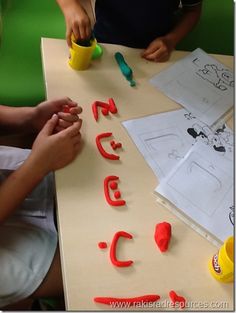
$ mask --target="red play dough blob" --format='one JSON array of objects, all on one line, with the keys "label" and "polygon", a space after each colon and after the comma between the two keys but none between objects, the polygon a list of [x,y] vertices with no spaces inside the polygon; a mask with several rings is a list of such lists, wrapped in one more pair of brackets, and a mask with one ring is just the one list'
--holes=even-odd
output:
[{"label": "red play dough blob", "polygon": [[156,225],[154,237],[155,241],[161,252],[165,252],[168,248],[169,242],[171,238],[171,225],[167,222],[163,222]]},{"label": "red play dough blob", "polygon": [[174,306],[177,303],[179,303],[180,307],[181,308],[183,309],[185,307],[186,303],[186,299],[183,297],[179,295],[173,290],[172,289],[169,293],[169,296]]},{"label": "red play dough blob", "polygon": [[70,113],[70,107],[68,106],[64,106],[63,111],[65,113]]},{"label": "red play dough blob", "polygon": [[99,248],[102,249],[106,249],[107,247],[107,243],[105,242],[99,242],[98,245]]}]

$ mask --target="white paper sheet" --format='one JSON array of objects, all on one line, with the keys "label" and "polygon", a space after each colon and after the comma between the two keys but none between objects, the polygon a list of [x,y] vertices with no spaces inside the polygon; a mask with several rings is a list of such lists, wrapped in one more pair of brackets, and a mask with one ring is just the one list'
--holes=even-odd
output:
[{"label": "white paper sheet", "polygon": [[214,236],[223,242],[229,236],[233,235],[233,225],[234,221],[233,216],[234,211],[233,190],[233,161],[226,157],[225,153],[217,151],[210,146],[206,145],[202,142],[196,142],[186,155],[161,182],[155,191],[160,194],[174,204],[177,208]]},{"label": "white paper sheet", "polygon": [[216,131],[212,131],[206,124],[200,121],[190,113],[184,109],[148,116],[137,119],[125,121],[122,123],[139,150],[160,181],[168,174],[171,170],[186,154],[195,142],[202,141],[220,154],[224,154],[225,157],[231,160],[233,159],[233,138],[232,133],[229,128],[223,126]]},{"label": "white paper sheet", "polygon": [[190,112],[196,116],[202,121],[211,126],[223,116],[233,106],[234,90],[234,81],[233,72],[225,66],[199,48],[152,78],[150,82],[169,97],[184,107]]}]

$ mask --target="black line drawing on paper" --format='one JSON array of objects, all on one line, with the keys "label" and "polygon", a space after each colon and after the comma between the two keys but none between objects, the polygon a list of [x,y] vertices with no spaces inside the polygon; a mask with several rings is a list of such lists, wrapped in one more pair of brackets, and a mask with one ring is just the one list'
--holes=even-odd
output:
[{"label": "black line drawing on paper", "polygon": [[235,211],[235,206],[233,205],[229,207],[230,210],[229,215],[229,219],[232,225],[234,225]]},{"label": "black line drawing on paper", "polygon": [[207,145],[211,146],[214,150],[221,153],[225,153],[226,151],[231,152],[233,151],[233,138],[232,134],[228,131],[227,132],[225,124],[220,128],[219,128],[214,132],[212,131],[210,127],[205,124],[199,122],[194,124],[191,127],[187,129],[187,133],[193,137],[194,139],[199,140]]},{"label": "black line drawing on paper", "polygon": [[220,191],[222,187],[222,183],[221,183],[220,179],[211,172],[209,171],[200,164],[199,165],[196,161],[192,161],[189,166],[188,169],[188,170],[190,173],[193,172],[194,169],[200,171],[204,172],[205,170],[205,173],[208,177],[208,179],[211,178],[213,184],[213,181],[216,187],[213,191],[214,192]]},{"label": "black line drawing on paper", "polygon": [[[182,139],[177,132],[177,130],[175,133],[173,128],[173,133],[167,133],[159,134],[155,136],[144,139],[144,143],[148,149],[148,150],[153,151],[157,151],[164,148],[169,159],[172,159],[179,160],[183,158],[183,155],[180,154],[179,149],[179,148],[183,148],[184,144]],[[165,148],[162,146],[165,145]]]},{"label": "black line drawing on paper", "polygon": [[[191,206],[200,211],[209,217],[213,217],[219,206],[222,201],[227,195],[232,186],[231,180],[226,178],[226,172],[219,167],[211,168],[211,161],[204,159],[204,155],[202,155],[197,152],[193,152],[188,155],[186,160],[179,165],[165,183],[176,193],[171,193],[178,203],[180,204],[183,198],[184,204],[182,209],[188,211]],[[185,206],[188,200],[189,206]]]},{"label": "black line drawing on paper", "polygon": [[220,68],[215,64],[205,64],[203,68],[202,69],[198,69],[195,73],[203,79],[208,81],[209,82],[215,87],[222,91],[226,91],[230,87],[234,87],[234,82],[233,73],[229,70],[225,68]]},{"label": "black line drawing on paper", "polygon": [[197,60],[199,62],[200,61],[198,57],[196,57],[196,58],[192,60],[192,62],[194,65],[199,66],[197,63]]},{"label": "black line drawing on paper", "polygon": [[180,155],[178,151],[179,150],[173,149],[168,153],[168,158],[172,159],[179,160],[183,158],[184,157]]},{"label": "black line drawing on paper", "polygon": [[190,111],[189,113],[185,113],[184,116],[187,120],[196,119],[195,115],[194,117]]},{"label": "black line drawing on paper", "polygon": [[148,157],[151,162],[151,165],[149,164],[159,178],[165,176],[168,172],[170,168],[170,164],[174,164],[178,161],[184,157],[185,140],[184,140],[182,132],[176,127],[168,127],[170,128],[159,129],[152,131],[146,132],[138,135],[139,140],[144,145],[145,149],[145,153]]}]

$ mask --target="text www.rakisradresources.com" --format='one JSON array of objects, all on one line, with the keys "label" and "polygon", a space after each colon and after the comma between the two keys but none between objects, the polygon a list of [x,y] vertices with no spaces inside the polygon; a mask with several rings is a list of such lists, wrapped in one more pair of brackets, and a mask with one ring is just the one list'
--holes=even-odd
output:
[{"label": "text www.rakisradresources.com", "polygon": [[[149,302],[141,301],[132,303],[115,301],[117,302],[111,302],[110,307],[113,309],[145,309],[171,309],[176,308],[174,309],[182,308],[183,304],[181,302],[173,304],[172,302],[168,300],[163,300],[165,301]],[[211,302],[203,301],[186,301],[185,304],[185,310],[191,309],[202,310],[214,310],[212,309],[221,310],[226,310],[230,307],[228,302],[226,301],[209,301]]]}]

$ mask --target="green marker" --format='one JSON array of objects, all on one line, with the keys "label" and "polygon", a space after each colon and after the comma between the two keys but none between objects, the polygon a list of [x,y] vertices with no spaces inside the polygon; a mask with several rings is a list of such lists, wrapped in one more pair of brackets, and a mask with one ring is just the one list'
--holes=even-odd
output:
[{"label": "green marker", "polygon": [[115,58],[119,66],[122,73],[130,83],[130,86],[136,86],[136,82],[133,79],[133,74],[132,70],[127,64],[124,59],[123,55],[119,52],[116,52],[115,54]]}]

